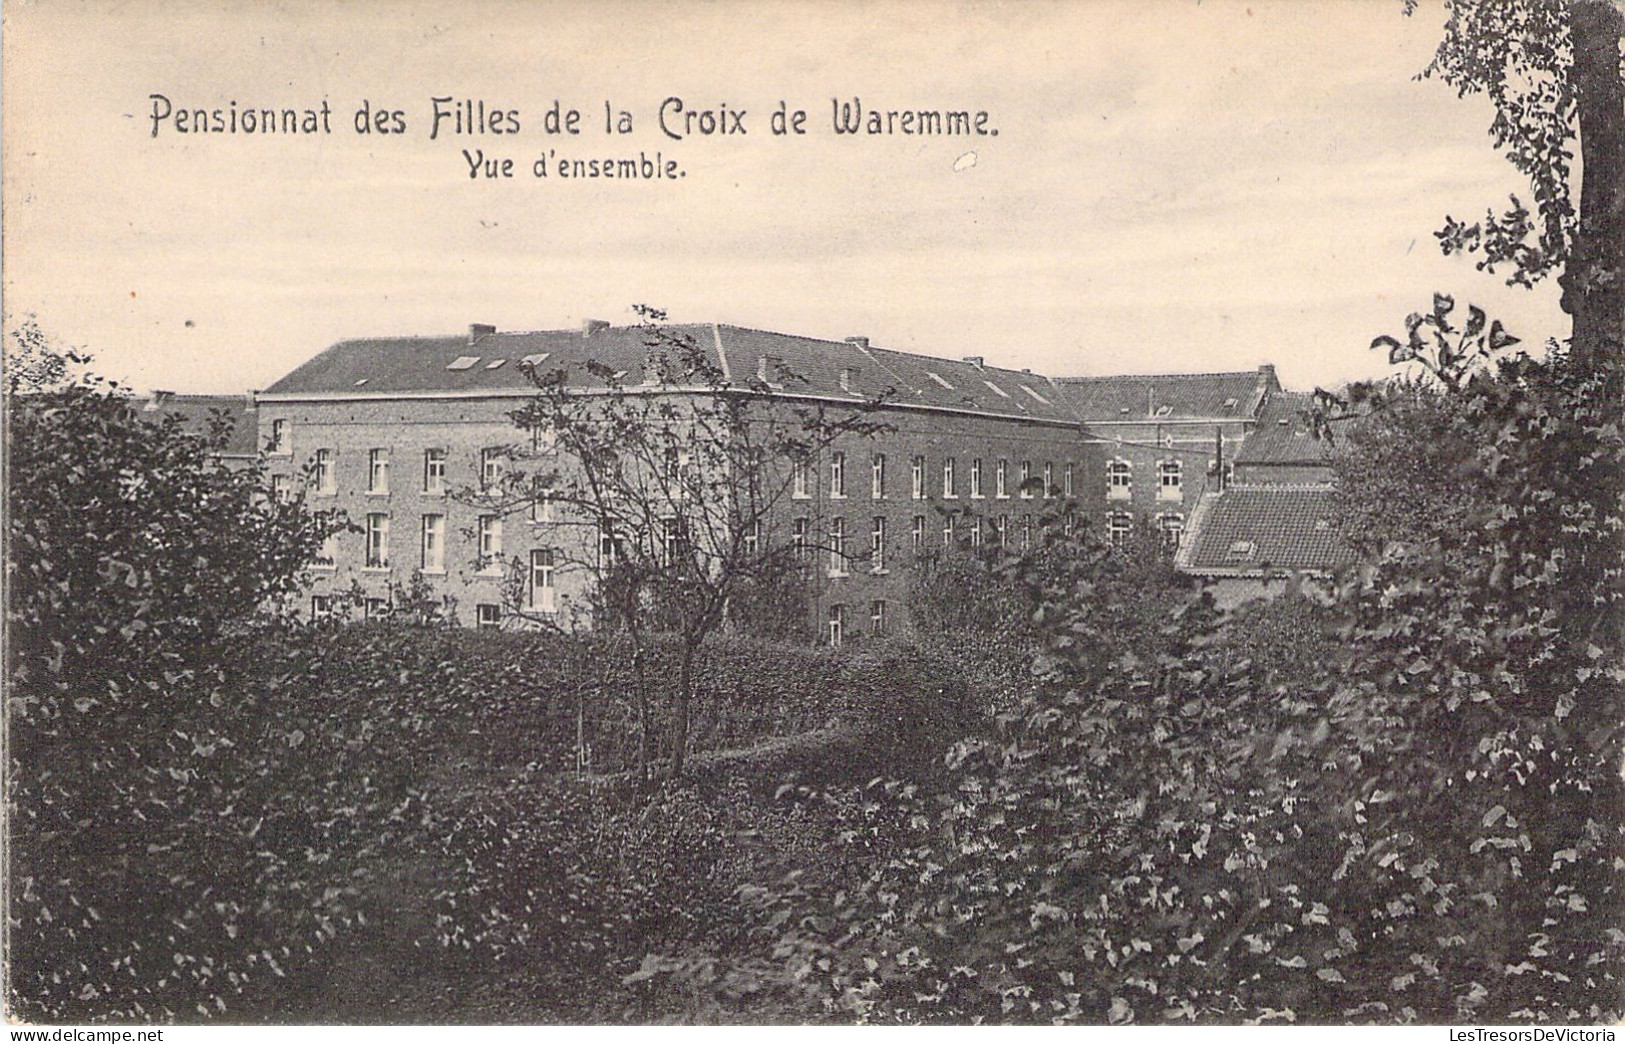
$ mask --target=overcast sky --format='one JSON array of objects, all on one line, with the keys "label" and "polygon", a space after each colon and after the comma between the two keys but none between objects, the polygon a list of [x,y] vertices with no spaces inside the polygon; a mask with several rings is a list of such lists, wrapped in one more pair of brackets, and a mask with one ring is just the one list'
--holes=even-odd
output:
[{"label": "overcast sky", "polygon": [[[1427,64],[1444,16],[1433,4],[1407,20],[1398,1],[923,4],[310,4],[290,2],[133,4],[41,0],[6,4],[4,293],[8,325],[30,312],[60,341],[90,348],[103,371],[145,390],[236,391],[262,387],[342,337],[454,333],[477,321],[517,330],[572,326],[589,317],[628,322],[634,301],[663,307],[678,321],[720,321],[829,338],[866,334],[877,345],[1068,375],[1242,369],[1273,361],[1288,387],[1309,388],[1387,371],[1367,345],[1440,289],[1484,305],[1532,343],[1567,331],[1554,288],[1519,291],[1438,252],[1431,234],[1446,213],[1473,217],[1526,187],[1489,145],[1489,104],[1413,76]],[[316,106],[328,100],[333,134],[309,138],[150,133],[152,92],[183,108]],[[986,110],[997,138],[835,137],[830,99],[856,96],[869,108]],[[661,152],[687,173],[678,181],[572,183],[532,177],[530,164],[547,150],[582,158]],[[519,135],[428,138],[431,96],[479,99],[521,113]],[[675,95],[692,107],[744,108],[747,134],[673,142],[654,123],[661,100]],[[351,118],[362,101],[405,112],[406,135],[356,135]],[[514,158],[512,181],[469,181],[463,147]],[[542,132],[553,99],[583,111],[584,134],[562,141]],[[767,119],[781,99],[809,112],[805,137],[773,138]],[[604,101],[633,114],[634,133],[616,138],[602,131]]]}]

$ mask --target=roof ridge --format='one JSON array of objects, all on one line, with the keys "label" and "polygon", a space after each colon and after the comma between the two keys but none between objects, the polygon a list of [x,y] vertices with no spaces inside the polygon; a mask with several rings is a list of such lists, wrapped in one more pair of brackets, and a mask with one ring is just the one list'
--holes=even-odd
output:
[{"label": "roof ridge", "polygon": [[1202,378],[1227,377],[1256,379],[1260,373],[1257,369],[1237,371],[1184,372],[1169,372],[1150,374],[1128,374],[1058,377],[1053,379],[1062,384],[1070,384],[1103,381],[1125,381],[1182,378]]}]

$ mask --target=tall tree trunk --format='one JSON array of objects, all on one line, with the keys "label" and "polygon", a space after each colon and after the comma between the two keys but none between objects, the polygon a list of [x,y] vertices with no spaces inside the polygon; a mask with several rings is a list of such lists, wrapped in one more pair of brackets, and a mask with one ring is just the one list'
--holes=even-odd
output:
[{"label": "tall tree trunk", "polygon": [[671,755],[668,778],[675,779],[681,775],[685,765],[693,687],[693,667],[695,656],[695,649],[685,641],[680,664],[676,707],[671,732]]},{"label": "tall tree trunk", "polygon": [[1571,0],[1572,74],[1579,120],[1582,176],[1578,226],[1563,280],[1563,308],[1573,316],[1572,354],[1581,365],[1616,364],[1625,341],[1625,84],[1621,72],[1621,39],[1625,32],[1625,16],[1616,0]]}]

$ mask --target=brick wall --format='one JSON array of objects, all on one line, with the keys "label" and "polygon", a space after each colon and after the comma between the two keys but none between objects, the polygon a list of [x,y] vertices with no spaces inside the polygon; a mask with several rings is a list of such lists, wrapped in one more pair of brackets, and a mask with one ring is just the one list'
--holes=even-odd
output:
[{"label": "brick wall", "polygon": [[[822,634],[838,606],[846,637],[867,632],[880,602],[887,631],[907,628],[906,582],[918,548],[942,548],[950,521],[954,540],[995,542],[1000,518],[1012,546],[1040,539],[1038,517],[1062,504],[1070,465],[1073,495],[1098,525],[1106,487],[1102,447],[1076,425],[922,410],[891,409],[877,417],[892,429],[871,438],[852,438],[832,447],[813,465],[806,497],[785,497],[769,522],[768,541],[789,543],[796,519],[804,519],[817,550],[810,570],[813,592],[808,610]],[[591,557],[597,532],[563,518],[534,523],[521,513],[503,520],[499,569],[481,569],[479,540],[481,509],[456,495],[480,485],[482,451],[529,440],[505,416],[524,399],[492,397],[459,399],[431,398],[343,402],[262,400],[259,412],[262,441],[270,439],[275,422],[283,421],[287,453],[270,458],[272,472],[295,478],[322,449],[332,454],[333,492],[311,491],[311,506],[340,508],[360,527],[373,515],[388,519],[388,566],[370,569],[365,562],[368,533],[348,532],[337,537],[332,567],[312,570],[312,596],[323,598],[358,589],[363,598],[387,599],[391,583],[404,586],[423,564],[424,516],[442,518],[443,571],[425,576],[439,593],[455,598],[458,622],[473,627],[480,606],[503,606],[514,596],[528,597],[528,581],[515,587],[514,569],[525,575],[532,549],[560,548],[554,575],[557,623],[583,626],[590,569],[575,564]],[[425,458],[429,451],[444,451],[444,493],[425,492]],[[387,452],[388,491],[368,491],[372,452]],[[1020,490],[1023,463],[1040,483],[1048,466],[1056,497]],[[848,562],[834,569],[829,544],[838,518]],[[832,489],[832,453],[844,453],[845,496]],[[876,518],[883,520],[884,546],[879,567],[870,557]],[[873,461],[885,456],[882,497],[873,496]],[[914,496],[914,458],[923,458],[921,497]],[[953,461],[952,495],[944,488],[946,462]],[[998,496],[999,462],[1005,467],[1005,496]],[[980,495],[972,487],[979,469]]]}]

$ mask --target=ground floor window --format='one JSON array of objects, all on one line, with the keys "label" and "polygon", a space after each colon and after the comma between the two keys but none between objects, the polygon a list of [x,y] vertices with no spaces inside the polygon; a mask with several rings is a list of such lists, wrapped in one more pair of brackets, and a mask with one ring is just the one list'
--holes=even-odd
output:
[{"label": "ground floor window", "polygon": [[529,606],[532,612],[551,613],[556,612],[556,580],[555,553],[553,549],[537,549],[530,552]]},{"label": "ground floor window", "polygon": [[830,605],[828,620],[828,644],[832,647],[838,647],[842,646],[845,618],[845,606],[841,604]]},{"label": "ground floor window", "polygon": [[1116,546],[1121,546],[1126,543],[1132,530],[1133,518],[1128,512],[1113,512],[1108,517],[1108,536],[1111,543]]},{"label": "ground floor window", "polygon": [[1159,516],[1159,526],[1164,544],[1170,547],[1176,548],[1181,544],[1184,528],[1184,520],[1182,515],[1178,513],[1166,513]]},{"label": "ground floor window", "polygon": [[887,603],[883,600],[874,600],[871,605],[870,624],[870,632],[875,635],[882,635],[886,632],[887,618]]},{"label": "ground floor window", "polygon": [[501,609],[500,605],[488,603],[481,603],[476,606],[476,626],[480,629],[499,629],[501,625]]}]

